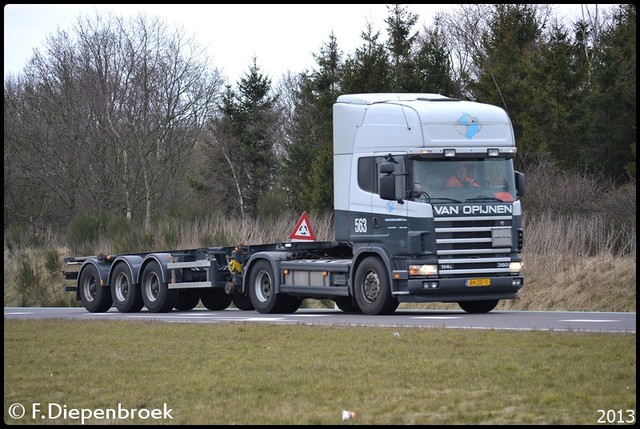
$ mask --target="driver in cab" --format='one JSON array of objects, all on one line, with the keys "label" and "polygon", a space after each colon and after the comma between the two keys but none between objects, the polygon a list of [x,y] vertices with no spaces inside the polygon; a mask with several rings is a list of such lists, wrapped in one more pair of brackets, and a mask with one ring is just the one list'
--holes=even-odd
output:
[{"label": "driver in cab", "polygon": [[477,187],[479,186],[475,179],[468,174],[468,170],[466,165],[461,163],[457,165],[453,175],[447,180],[446,185],[447,188],[462,187]]}]

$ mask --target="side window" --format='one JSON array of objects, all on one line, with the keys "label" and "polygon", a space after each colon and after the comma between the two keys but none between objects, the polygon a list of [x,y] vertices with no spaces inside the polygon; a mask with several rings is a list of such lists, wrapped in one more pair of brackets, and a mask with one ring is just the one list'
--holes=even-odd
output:
[{"label": "side window", "polygon": [[376,192],[377,174],[377,165],[374,157],[363,157],[358,160],[358,170],[357,174],[358,180],[358,184],[359,188],[363,190],[369,192],[374,193]]}]

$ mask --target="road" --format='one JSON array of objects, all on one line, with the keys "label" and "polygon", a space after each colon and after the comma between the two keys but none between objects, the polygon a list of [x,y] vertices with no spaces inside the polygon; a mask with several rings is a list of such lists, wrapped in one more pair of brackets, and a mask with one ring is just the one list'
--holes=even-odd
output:
[{"label": "road", "polygon": [[152,320],[164,322],[191,323],[246,323],[324,325],[349,326],[438,328],[500,330],[539,330],[573,332],[636,333],[636,313],[565,312],[555,311],[515,311],[495,310],[486,314],[469,314],[462,311],[448,310],[430,310],[398,309],[393,315],[381,316],[371,316],[360,314],[348,314],[336,309],[300,309],[292,314],[261,314],[255,311],[242,311],[232,308],[221,311],[211,311],[201,308],[182,312],[174,311],[167,313],[151,313],[144,309],[137,313],[120,313],[114,308],[104,313],[91,313],[80,307],[4,307],[4,319],[35,319],[58,318],[81,320],[95,319],[108,320]]}]

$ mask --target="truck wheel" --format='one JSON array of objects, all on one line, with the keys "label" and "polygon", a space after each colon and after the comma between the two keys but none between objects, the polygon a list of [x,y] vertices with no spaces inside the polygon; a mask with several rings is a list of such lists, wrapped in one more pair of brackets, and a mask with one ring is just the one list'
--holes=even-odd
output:
[{"label": "truck wheel", "polygon": [[376,257],[366,257],[360,264],[357,269],[355,276],[354,290],[357,305],[361,309],[363,313],[371,315],[391,314],[397,309],[399,302],[391,294],[390,282],[386,268],[380,259]]},{"label": "truck wheel", "polygon": [[224,310],[230,306],[232,300],[231,296],[225,293],[224,289],[215,288],[209,288],[200,290],[200,297],[201,301],[205,307],[209,310],[214,311],[219,311]]},{"label": "truck wheel", "polygon": [[335,297],[334,301],[337,307],[342,311],[346,313],[360,313],[361,311],[357,304],[353,301],[352,297]]},{"label": "truck wheel", "polygon": [[248,295],[242,294],[238,292],[234,292],[231,296],[232,296],[232,301],[235,306],[240,310],[246,311],[251,310],[255,310]]},{"label": "truck wheel", "polygon": [[249,294],[251,302],[256,311],[260,313],[279,313],[284,311],[289,303],[289,296],[282,294],[276,294],[274,290],[274,276],[271,264],[265,260],[258,260],[251,268],[249,280]]},{"label": "truck wheel", "polygon": [[97,268],[93,265],[87,265],[80,276],[79,287],[80,298],[87,311],[94,313],[105,312],[110,308],[113,303],[109,286],[100,286],[99,279],[99,274]]},{"label": "truck wheel", "polygon": [[196,290],[191,290],[179,289],[177,293],[176,302],[174,306],[176,310],[183,311],[187,311],[191,310],[197,306],[200,300],[200,297]]},{"label": "truck wheel", "polygon": [[144,304],[150,312],[157,313],[167,312],[173,309],[178,291],[169,289],[167,283],[162,281],[162,273],[159,265],[155,260],[146,266],[143,272],[141,283],[141,292]]},{"label": "truck wheel", "polygon": [[466,312],[475,314],[482,313],[487,313],[493,310],[498,304],[499,300],[485,300],[483,301],[464,301],[458,302],[459,306]]},{"label": "truck wheel", "polygon": [[114,269],[112,274],[111,291],[112,300],[117,310],[123,313],[131,313],[140,311],[144,305],[139,287],[136,287],[133,282],[131,272],[125,263],[119,263]]}]

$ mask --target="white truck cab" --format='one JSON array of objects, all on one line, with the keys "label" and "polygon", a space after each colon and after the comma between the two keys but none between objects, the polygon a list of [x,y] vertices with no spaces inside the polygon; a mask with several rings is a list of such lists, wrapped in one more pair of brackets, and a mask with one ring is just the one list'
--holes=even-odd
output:
[{"label": "white truck cab", "polygon": [[437,94],[354,94],[340,96],[334,106],[334,192],[336,240],[352,242],[355,262],[360,254],[375,255],[385,262],[391,277],[391,295],[401,302],[440,301],[459,302],[463,309],[472,312],[484,312],[492,310],[499,300],[513,298],[523,284],[520,253],[522,249],[521,206],[519,198],[524,193],[524,176],[514,171],[513,160],[517,152],[510,118],[502,108],[491,105],[454,99]]}]

